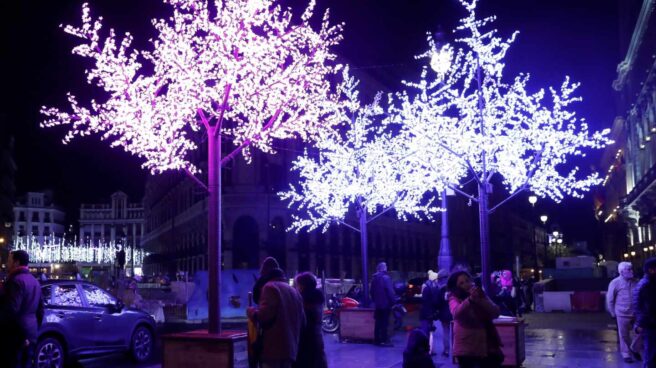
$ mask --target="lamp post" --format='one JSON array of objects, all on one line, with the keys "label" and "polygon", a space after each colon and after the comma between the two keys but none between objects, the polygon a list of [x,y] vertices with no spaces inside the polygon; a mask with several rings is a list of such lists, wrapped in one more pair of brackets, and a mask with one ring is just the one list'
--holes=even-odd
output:
[{"label": "lamp post", "polygon": [[537,196],[533,195],[532,195],[528,197],[528,200],[531,205],[531,222],[533,233],[532,231],[533,241],[533,250],[535,257],[534,256],[535,262],[535,268],[539,268],[538,261],[538,253],[537,249],[536,232],[536,227],[534,222],[535,208],[535,204],[537,201]]},{"label": "lamp post", "polygon": [[[548,255],[547,241],[546,241],[543,243],[544,247],[544,253],[543,268],[546,268],[547,261]],[[548,215],[544,214],[540,216],[540,220],[545,228],[546,230],[546,224],[548,220]]]}]

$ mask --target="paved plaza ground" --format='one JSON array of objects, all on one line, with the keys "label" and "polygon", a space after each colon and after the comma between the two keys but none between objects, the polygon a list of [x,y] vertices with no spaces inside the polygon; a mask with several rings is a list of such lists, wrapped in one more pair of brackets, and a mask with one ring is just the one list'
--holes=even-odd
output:
[{"label": "paved plaza ground", "polygon": [[[641,367],[639,363],[627,364],[623,362],[617,350],[617,336],[611,319],[605,314],[536,314],[525,315],[528,326],[526,333],[526,360],[523,366],[527,368],[560,367],[612,368],[621,367]],[[386,348],[363,344],[340,343],[335,335],[325,335],[326,349],[330,368],[400,368],[402,364],[402,353],[406,340],[406,333],[398,333],[393,337],[394,346]],[[80,366],[87,368],[104,367],[135,367],[119,356],[80,361]],[[436,367],[455,367],[448,360],[437,355],[435,359]],[[156,361],[137,367],[159,367]],[[438,331],[434,341],[442,341]]]}]

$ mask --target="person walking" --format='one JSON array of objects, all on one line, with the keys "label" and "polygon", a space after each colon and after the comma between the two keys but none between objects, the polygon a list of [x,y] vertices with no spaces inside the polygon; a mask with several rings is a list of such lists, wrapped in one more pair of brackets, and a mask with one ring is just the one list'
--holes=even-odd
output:
[{"label": "person walking", "polygon": [[290,286],[284,276],[284,272],[279,269],[274,269],[269,273],[270,279],[262,287],[258,307],[248,307],[247,312],[248,318],[259,324],[262,330],[262,347],[259,359],[262,368],[290,368],[297,359],[301,330],[305,322],[305,317],[302,298],[298,291]]},{"label": "person walking", "polygon": [[459,271],[451,274],[447,282],[449,294],[449,307],[454,320],[453,337],[453,349],[452,353],[457,359],[460,368],[493,368],[500,367],[504,359],[501,349],[501,340],[492,321],[500,315],[499,307],[491,301],[482,289],[474,284],[471,277],[467,272]]},{"label": "person walking", "polygon": [[449,293],[447,289],[447,283],[449,276],[448,270],[443,269],[438,272],[437,277],[438,290],[437,297],[437,306],[436,319],[439,320],[442,328],[442,338],[443,348],[442,355],[447,358],[450,354],[450,347],[451,343],[450,339],[451,333],[451,326],[452,316],[449,307],[448,299]]},{"label": "person walking", "polygon": [[636,320],[635,329],[637,333],[641,334],[643,341],[643,368],[656,368],[656,258],[652,257],[645,261],[643,268],[644,270],[644,276],[638,283],[633,293],[633,309]]},{"label": "person walking", "polygon": [[387,266],[385,262],[382,262],[377,265],[376,272],[373,276],[371,284],[370,294],[375,307],[374,316],[375,321],[374,336],[374,344],[381,346],[392,346],[388,336],[388,327],[391,310],[395,302],[395,295],[391,278],[387,271]]},{"label": "person walking", "polygon": [[8,363],[8,367],[31,367],[33,351],[37,342],[38,330],[41,324],[44,312],[40,284],[29,272],[29,254],[21,249],[10,252],[7,265],[9,274],[2,291],[2,304],[1,311],[3,324],[2,328],[3,340],[3,363]]},{"label": "person walking", "polygon": [[639,336],[632,332],[635,321],[635,315],[632,304],[633,300],[633,293],[638,281],[634,276],[632,263],[626,262],[621,262],[618,266],[619,276],[613,279],[609,284],[606,296],[607,306],[608,311],[612,317],[616,319],[619,338],[620,352],[625,362],[632,363],[635,359],[640,360],[640,356],[638,352],[632,350],[631,346],[640,346]]},{"label": "person walking", "polygon": [[439,300],[438,298],[439,288],[437,282],[438,274],[430,269],[427,274],[429,279],[422,285],[421,295],[422,295],[420,311],[420,328],[429,339],[430,342],[434,329],[435,331],[434,323],[437,313]]},{"label": "person walking", "polygon": [[299,347],[297,359],[294,365],[295,368],[327,368],[327,361],[324,349],[324,342],[321,328],[324,299],[323,293],[317,289],[317,281],[315,276],[309,272],[304,272],[296,276],[294,284],[302,296],[306,322],[301,331]]}]

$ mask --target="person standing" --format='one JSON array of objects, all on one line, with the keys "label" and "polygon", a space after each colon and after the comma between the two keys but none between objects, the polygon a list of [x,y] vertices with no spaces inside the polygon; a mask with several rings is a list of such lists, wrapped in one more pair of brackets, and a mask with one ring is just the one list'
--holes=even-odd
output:
[{"label": "person standing", "polygon": [[323,293],[317,289],[317,281],[315,276],[309,272],[304,272],[296,276],[295,281],[295,286],[302,296],[306,322],[301,332],[298,355],[294,367],[297,368],[327,368],[327,361],[324,349],[324,342],[321,328],[324,299]]},{"label": "person standing", "polygon": [[9,274],[3,289],[2,311],[4,324],[3,331],[6,354],[10,367],[30,367],[34,348],[37,342],[38,330],[42,321],[44,312],[41,296],[41,288],[39,283],[29,272],[29,254],[21,249],[10,252],[7,263]]},{"label": "person standing", "polygon": [[466,272],[461,271],[450,274],[447,284],[449,292],[449,307],[454,320],[453,338],[454,342],[452,353],[457,359],[460,368],[499,368],[505,358],[501,350],[501,340],[492,321],[500,315],[500,309],[485,293],[480,287],[475,286],[470,275]]},{"label": "person standing", "polygon": [[382,262],[377,265],[376,272],[372,278],[370,294],[375,307],[374,316],[375,321],[374,336],[374,344],[381,346],[392,346],[388,336],[388,327],[391,310],[395,302],[395,295],[391,278],[387,271],[387,266],[385,262]]},{"label": "person standing", "polygon": [[269,281],[271,272],[276,269],[280,269],[279,263],[275,258],[271,257],[266,257],[261,266],[259,274],[260,274],[253,288],[253,300],[255,304],[259,304],[259,300],[262,289],[265,284]]},{"label": "person standing", "polygon": [[442,334],[443,350],[442,354],[444,357],[448,357],[450,353],[450,346],[451,342],[450,340],[452,316],[449,307],[448,299],[449,293],[447,289],[447,283],[449,276],[449,272],[443,269],[438,272],[437,277],[438,290],[437,297],[437,308],[436,319],[439,320],[442,328]]},{"label": "person standing", "polygon": [[639,340],[639,335],[631,336],[635,320],[635,315],[632,304],[633,300],[633,292],[638,282],[634,277],[632,264],[628,262],[621,262],[618,266],[619,276],[613,279],[609,284],[606,296],[607,306],[608,311],[612,317],[616,319],[619,337],[620,352],[625,362],[631,363],[636,359],[640,360],[639,354],[631,349],[632,346],[640,346],[639,342],[634,344],[635,340]]},{"label": "person standing", "polygon": [[293,363],[297,360],[301,330],[305,322],[302,297],[297,290],[291,287],[285,279],[283,271],[275,268],[269,275],[277,274],[277,276],[271,277],[262,288],[258,307],[248,307],[247,312],[248,318],[259,324],[262,329],[262,349],[260,357],[261,368],[291,368]]},{"label": "person standing", "polygon": [[633,293],[633,309],[635,313],[636,321],[635,329],[637,333],[641,334],[643,341],[643,368],[656,368],[656,258],[652,257],[645,261],[643,268],[644,270],[644,276],[638,283]]},{"label": "person standing", "polygon": [[434,326],[434,322],[437,313],[439,300],[438,299],[439,288],[437,282],[438,274],[431,270],[427,272],[428,278],[426,282],[422,286],[422,296],[420,312],[420,328],[429,339],[435,330]]}]

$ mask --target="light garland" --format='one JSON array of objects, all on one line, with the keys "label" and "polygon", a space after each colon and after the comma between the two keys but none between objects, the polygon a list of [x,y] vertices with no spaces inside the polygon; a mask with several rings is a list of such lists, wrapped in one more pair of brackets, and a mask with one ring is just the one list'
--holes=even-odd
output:
[{"label": "light garland", "polygon": [[[452,175],[439,174],[443,183],[436,181],[434,186],[457,186],[468,174],[488,183],[491,176],[499,174],[506,189],[513,193],[522,190],[530,190],[537,195],[560,201],[566,196],[580,197],[592,187],[602,181],[596,172],[580,179],[578,166],[566,173],[561,173],[563,165],[572,157],[585,156],[584,148],[600,149],[613,142],[608,139],[609,129],[589,134],[587,123],[571,109],[572,104],[581,100],[575,93],[579,85],[566,78],[559,88],[549,88],[549,99],[543,89],[533,93],[527,92],[529,74],[521,74],[506,82],[503,77],[505,55],[516,38],[517,31],[505,40],[497,36],[497,30],[481,30],[494,21],[495,17],[476,19],[476,0],[459,0],[468,13],[457,29],[463,36],[456,41],[464,46],[453,53],[450,68],[445,73],[442,68],[436,73],[425,67],[418,82],[403,82],[407,89],[390,96],[392,107],[385,124],[397,127],[408,136],[406,151],[417,152],[415,165],[444,172],[444,168],[425,164],[435,159],[442,163],[444,155],[450,155],[452,162],[459,164],[460,168],[451,165]],[[429,60],[432,68],[436,50],[434,41],[429,37],[429,51],[417,57]],[[482,96],[479,100],[477,77],[479,66],[482,77]],[[481,131],[481,117],[485,123]],[[484,172],[490,177],[482,178]]]},{"label": "light garland", "polygon": [[[115,264],[116,258],[116,252],[123,250],[125,251],[126,264],[131,264],[132,260],[132,247],[114,242],[102,241],[97,245],[84,244],[72,242],[67,242],[63,237],[44,237],[41,242],[37,236],[21,236],[14,239],[12,247],[13,250],[23,250],[29,253],[31,263],[61,263],[76,262],[100,265],[111,265]],[[141,249],[135,249],[134,262],[135,267],[142,267],[145,256],[149,254]]]},{"label": "light garland", "polygon": [[[41,112],[47,118],[40,124],[44,127],[64,125],[70,128],[64,139],[64,144],[78,136],[98,134],[113,147],[121,147],[126,151],[144,159],[143,166],[155,174],[170,170],[186,170],[191,173],[199,172],[196,164],[189,161],[189,152],[198,149],[192,134],[205,127],[208,133],[230,136],[236,146],[245,147],[243,154],[249,159],[249,147],[253,146],[267,153],[274,152],[272,140],[296,137],[307,139],[315,138],[323,128],[324,102],[336,98],[331,91],[330,77],[341,68],[330,49],[341,40],[342,25],[330,25],[327,11],[316,31],[310,24],[316,1],[311,0],[299,20],[272,0],[227,0],[215,2],[216,14],[211,14],[206,0],[163,0],[172,7],[173,13],[169,18],[152,20],[157,33],[148,51],[132,49],[132,35],[127,33],[121,39],[112,28],[105,37],[101,36],[102,18],[93,18],[88,4],[83,5],[81,26],[64,26],[64,31],[82,40],[71,52],[94,62],[86,72],[88,83],[100,89],[102,99],[92,99],[88,105],[80,104],[76,96],[68,93],[69,111],[43,106]],[[222,123],[220,132],[214,132],[212,124]]]}]

